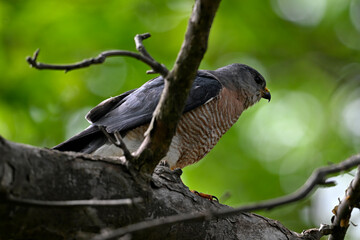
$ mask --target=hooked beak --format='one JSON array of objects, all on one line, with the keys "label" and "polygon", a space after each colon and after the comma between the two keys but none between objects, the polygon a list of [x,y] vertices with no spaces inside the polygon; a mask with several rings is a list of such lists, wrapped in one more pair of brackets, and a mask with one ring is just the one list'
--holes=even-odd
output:
[{"label": "hooked beak", "polygon": [[266,86],[265,89],[261,91],[261,97],[268,100],[269,103],[271,99],[271,95],[269,90]]}]

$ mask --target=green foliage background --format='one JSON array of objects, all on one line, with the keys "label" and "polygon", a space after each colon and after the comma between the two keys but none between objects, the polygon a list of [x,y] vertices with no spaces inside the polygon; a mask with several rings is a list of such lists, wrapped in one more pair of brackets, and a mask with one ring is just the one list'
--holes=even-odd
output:
[{"label": "green foliage background", "polygon": [[[218,196],[224,203],[234,206],[276,197],[292,192],[303,184],[314,168],[326,165],[330,162],[338,162],[360,151],[360,67],[359,63],[360,37],[360,0],[320,0],[316,1],[274,0],[235,1],[223,0],[212,28],[208,50],[201,65],[201,69],[213,69],[235,62],[245,63],[259,70],[265,77],[272,94],[272,103],[262,101],[244,113],[239,120],[212,151],[200,162],[184,169],[183,180],[190,188]],[[145,74],[148,67],[134,59],[120,58],[108,59],[105,64],[67,73],[47,70],[41,71],[29,68],[24,58],[40,48],[39,61],[50,63],[70,63],[94,56],[104,50],[115,49],[135,50],[133,38],[137,33],[151,32],[152,37],[145,41],[145,45],[154,58],[171,68],[182,43],[193,1],[174,0],[141,1],[51,0],[7,1],[1,0],[0,8],[0,134],[9,140],[44,147],[51,147],[87,127],[84,114],[102,100],[139,86],[152,77]],[[331,218],[319,219],[320,213],[314,209],[315,197],[262,214],[278,220],[297,232],[329,222]],[[343,188],[339,195],[335,194],[324,201],[336,204],[337,198],[343,196]],[[324,215],[330,215],[331,207]]]}]

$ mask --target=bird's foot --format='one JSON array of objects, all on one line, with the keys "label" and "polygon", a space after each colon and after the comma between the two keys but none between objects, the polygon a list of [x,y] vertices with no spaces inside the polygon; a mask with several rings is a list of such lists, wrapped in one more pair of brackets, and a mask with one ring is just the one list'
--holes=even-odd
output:
[{"label": "bird's foot", "polygon": [[214,200],[218,202],[219,202],[218,198],[215,196],[203,193],[197,192],[199,191],[191,190],[191,192],[201,197],[212,201]]}]

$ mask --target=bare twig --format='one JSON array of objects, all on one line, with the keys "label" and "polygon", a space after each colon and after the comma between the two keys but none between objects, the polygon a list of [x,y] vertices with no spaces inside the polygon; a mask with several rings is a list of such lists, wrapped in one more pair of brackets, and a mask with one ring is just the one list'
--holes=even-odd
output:
[{"label": "bare twig", "polygon": [[333,211],[334,215],[332,222],[333,231],[328,240],[335,240],[344,239],[346,233],[349,226],[351,214],[354,208],[359,207],[360,199],[360,165],[354,178],[345,192],[345,197],[340,201],[339,205],[336,206]]},{"label": "bare twig", "polygon": [[48,64],[37,62],[37,60],[39,53],[39,49],[37,49],[32,57],[27,57],[26,59],[29,64],[33,67],[40,70],[42,69],[63,70],[67,72],[71,70],[83,68],[96,64],[102,64],[108,57],[121,56],[126,56],[134,58],[139,60],[150,66],[155,72],[159,73],[165,77],[167,76],[168,72],[167,68],[163,65],[154,60],[146,50],[143,44],[142,45],[142,40],[150,37],[149,32],[144,34],[140,34],[136,35],[135,40],[137,49],[141,49],[140,54],[134,52],[122,50],[113,50],[105,51],[101,53],[96,57],[88,59],[72,64],[61,65],[53,64]]},{"label": "bare twig", "polygon": [[11,195],[7,196],[5,200],[18,205],[22,205],[34,207],[62,207],[60,208],[69,207],[83,207],[87,206],[106,207],[110,206],[131,205],[143,202],[142,198],[135,198],[119,199],[99,200],[95,199],[89,200],[75,200],[53,201],[48,201],[42,200],[28,199],[18,198]]},{"label": "bare twig", "polygon": [[303,186],[301,186],[298,190],[291,194],[278,198],[262,202],[255,204],[240,207],[241,211],[252,211],[265,209],[268,210],[278,206],[280,206],[298,201],[308,196],[311,191],[317,186],[326,185],[331,185],[335,183],[327,181],[327,176],[333,174],[338,173],[349,170],[355,167],[360,164],[360,154],[356,155],[352,156],[344,161],[340,162],[339,164],[335,164],[330,166],[318,168],[319,169],[314,170],[312,174],[308,179]]},{"label": "bare twig", "polygon": [[[195,213],[175,215],[159,219],[141,222],[124,227],[107,233],[96,236],[93,240],[105,240],[114,239],[125,234],[165,225],[167,225],[182,222],[196,221],[208,219],[215,217],[224,217],[244,212],[255,211],[253,210],[269,209],[297,201],[304,198],[318,185],[329,184],[326,181],[326,177],[331,174],[339,173],[353,168],[360,164],[360,154],[357,154],[338,164],[326,167],[316,169],[303,186],[295,192],[286,196],[251,205],[240,207],[233,209],[232,208],[214,212],[209,211],[201,213]],[[330,231],[319,231],[319,234],[329,234]]]},{"label": "bare twig", "polygon": [[134,38],[135,43],[137,51],[139,52],[144,56],[150,59],[154,60],[144,47],[144,44],[143,46],[142,41],[150,37],[151,35],[149,33],[146,33],[142,34],[137,34]]},{"label": "bare twig", "polygon": [[148,70],[147,69],[146,74],[156,74],[156,72],[152,70]]}]

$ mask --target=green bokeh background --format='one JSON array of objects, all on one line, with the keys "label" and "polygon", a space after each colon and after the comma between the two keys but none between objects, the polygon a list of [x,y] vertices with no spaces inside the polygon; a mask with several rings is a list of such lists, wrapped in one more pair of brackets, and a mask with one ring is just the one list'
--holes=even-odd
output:
[{"label": "green bokeh background", "polygon": [[[236,206],[288,194],[303,184],[314,168],[342,160],[360,151],[360,0],[305,0],[239,1],[223,0],[214,22],[210,37],[208,49],[201,65],[201,69],[214,69],[235,62],[245,63],[259,70],[265,77],[272,94],[271,104],[263,100],[245,112],[231,129],[202,161],[184,169],[183,180],[190,188],[218,196],[223,203]],[[105,64],[66,73],[58,71],[30,69],[24,58],[40,48],[39,61],[50,63],[70,63],[94,56],[104,50],[117,49],[135,50],[133,38],[137,33],[151,32],[152,37],[144,42],[148,50],[155,58],[171,69],[182,43],[193,1],[185,0],[130,1],[62,0],[14,0],[0,0],[0,134],[9,140],[44,147],[51,147],[89,126],[84,117],[86,112],[103,100],[139,86],[152,77],[145,74],[148,67],[136,60],[125,58],[109,58]],[[320,198],[315,196],[291,205],[260,214],[279,220],[291,229],[300,232],[304,229],[330,222],[331,206],[323,213],[318,211],[315,202]],[[338,194],[334,194],[322,204],[336,203],[338,197],[342,197],[344,189]],[[355,231],[349,234],[349,239],[356,239]]]}]

